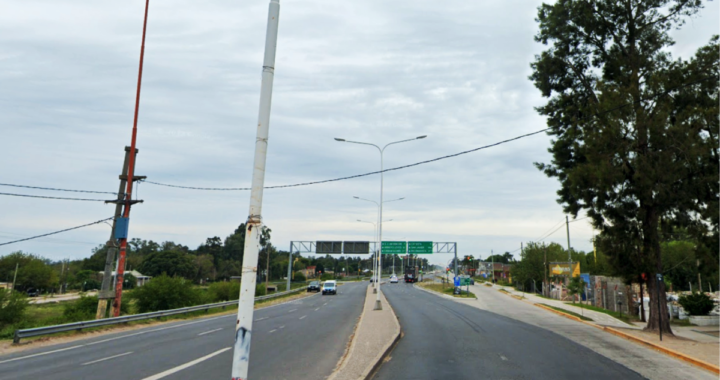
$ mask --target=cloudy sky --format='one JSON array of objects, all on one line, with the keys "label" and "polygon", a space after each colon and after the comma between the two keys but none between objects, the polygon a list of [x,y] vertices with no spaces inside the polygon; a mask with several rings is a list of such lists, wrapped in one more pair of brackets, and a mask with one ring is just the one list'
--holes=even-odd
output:
[{"label": "cloudy sky", "polygon": [[[395,167],[467,150],[545,128],[545,122],[532,108],[545,103],[528,78],[531,60],[543,47],[534,42],[536,9],[542,1],[475,1],[373,0],[334,2],[311,0],[283,0],[281,9],[266,181],[267,186],[322,180],[379,170],[379,155],[373,147],[335,142],[334,137],[380,144],[428,134],[428,138],[387,148],[384,166]],[[125,146],[130,144],[144,1],[9,0],[0,5],[0,73],[1,183],[116,192]],[[268,1],[227,1],[151,0],[138,131],[137,174],[156,182],[199,187],[245,187],[250,185]],[[558,183],[535,169],[532,162],[549,162],[549,137],[541,134],[479,152],[386,174],[384,199],[406,198],[385,205],[384,240],[427,240],[458,243],[458,253],[486,257],[493,252],[517,251],[521,243],[536,239],[562,225],[565,217],[555,200]],[[327,184],[265,191],[263,218],[273,232],[273,243],[286,251],[291,240],[372,240],[374,227],[356,220],[377,221],[376,206],[352,196],[379,200],[379,175]],[[146,202],[132,209],[130,236],[159,241],[171,240],[195,248],[209,236],[227,237],[247,216],[249,192],[184,190],[141,184],[138,197]],[[0,196],[0,243],[93,222],[113,215],[114,206],[97,203]],[[102,224],[49,237],[0,247],[0,256],[20,249],[55,260],[84,258],[109,237],[110,227]],[[671,32],[677,43],[671,50],[674,56],[688,57],[718,31],[720,10],[717,1],[711,2],[681,30]],[[578,250],[591,251],[592,230],[586,219],[570,224],[571,245]],[[105,199],[105,195],[51,192],[0,186],[0,192]],[[545,240],[566,244],[564,227]],[[433,255],[431,262],[446,263],[450,255]]]}]

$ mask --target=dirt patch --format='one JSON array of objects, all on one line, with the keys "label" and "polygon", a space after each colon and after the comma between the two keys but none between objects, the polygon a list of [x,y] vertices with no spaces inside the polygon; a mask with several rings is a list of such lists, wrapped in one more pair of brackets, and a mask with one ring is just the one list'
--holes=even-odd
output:
[{"label": "dirt patch", "polygon": [[671,336],[663,335],[663,341],[660,342],[658,334],[656,333],[639,330],[616,328],[627,334],[639,337],[645,340],[698,359],[720,367],[720,345],[717,341],[712,343],[695,341],[690,339],[677,336]]}]

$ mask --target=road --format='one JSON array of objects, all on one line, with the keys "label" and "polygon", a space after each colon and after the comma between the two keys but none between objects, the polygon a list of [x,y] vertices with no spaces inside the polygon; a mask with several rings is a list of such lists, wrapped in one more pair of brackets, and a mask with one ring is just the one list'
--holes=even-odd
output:
[{"label": "road", "polygon": [[[183,379],[230,379],[235,318],[233,314],[228,315],[176,322],[163,325],[107,335],[0,357],[0,376],[3,380],[36,378],[67,379],[95,379],[118,380],[122,379],[155,380],[162,378]],[[315,295],[291,302],[256,310],[251,351],[250,377],[254,380],[305,379],[324,379],[331,374],[344,352],[362,309],[367,282],[342,284],[337,296]]]},{"label": "road", "polygon": [[[383,291],[398,317],[404,332],[404,336],[390,355],[390,360],[381,366],[374,379],[381,380],[412,379],[474,379],[478,378],[503,379],[643,379],[637,373],[553,332],[487,311],[459,303],[447,298],[425,292],[409,284],[401,283],[383,286]],[[506,302],[514,302],[509,297]]]}]

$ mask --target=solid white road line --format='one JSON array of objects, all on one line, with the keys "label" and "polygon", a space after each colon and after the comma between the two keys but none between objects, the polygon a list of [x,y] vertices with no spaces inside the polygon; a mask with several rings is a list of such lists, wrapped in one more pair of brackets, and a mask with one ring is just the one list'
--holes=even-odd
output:
[{"label": "solid white road line", "polygon": [[0,365],[1,364],[18,360],[35,357],[65,351],[82,347],[85,345],[77,345],[79,346],[74,346],[56,350],[44,352],[36,354],[20,357],[15,358],[2,361],[0,361]]},{"label": "solid white road line", "polygon": [[194,324],[206,322],[222,318],[235,317],[235,315],[231,315],[225,316],[204,319],[192,322],[181,324],[134,333],[111,338],[79,345],[56,350],[49,351],[25,356],[0,361],[0,364],[20,360],[46,355],[69,350],[78,348],[107,342],[139,335],[170,329],[181,327]]},{"label": "solid white road line", "polygon": [[218,328],[216,329],[215,329],[204,332],[198,334],[196,335],[200,336],[211,333],[222,330],[224,328]]},{"label": "solid white road line", "polygon": [[231,349],[233,347],[229,347],[222,349],[200,358],[179,366],[170,369],[152,376],[144,378],[143,380],[157,380],[168,376],[206,360],[211,358]]},{"label": "solid white road line", "polygon": [[127,352],[125,353],[116,355],[104,358],[89,362],[81,364],[83,366],[92,364],[104,361],[115,358],[128,355],[134,353],[132,352]]}]

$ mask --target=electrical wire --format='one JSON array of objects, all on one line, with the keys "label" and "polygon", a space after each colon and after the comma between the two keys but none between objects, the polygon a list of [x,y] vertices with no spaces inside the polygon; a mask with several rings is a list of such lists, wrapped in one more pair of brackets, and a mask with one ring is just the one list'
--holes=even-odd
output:
[{"label": "electrical wire", "polygon": [[[375,171],[362,174],[325,180],[285,185],[280,185],[264,187],[264,189],[270,189],[287,188],[314,185],[364,177],[367,176],[399,170],[421,165],[459,156],[470,153],[489,148],[534,135],[547,131],[549,128],[518,136],[491,144],[453,154],[439,157],[432,159],[397,167],[385,169],[380,171]],[[161,186],[186,189],[199,190],[222,191],[244,191],[251,190],[251,188],[216,188],[194,187],[166,184],[144,180],[142,182]]]},{"label": "electrical wire", "polygon": [[109,192],[82,190],[64,189],[56,188],[42,187],[23,185],[0,183],[0,186],[6,186],[24,188],[36,189],[45,190],[59,191],[72,192],[88,193],[105,194],[111,194],[115,195],[117,193]]},{"label": "electrical wire", "polygon": [[[447,159],[489,148],[541,133],[551,129],[550,127],[540,130],[508,139],[492,144],[432,159],[398,167],[356,175],[326,180],[284,185],[272,186],[264,187],[264,189],[272,189],[306,186],[334,182],[368,176],[412,167]],[[675,90],[700,83],[712,79],[716,79],[714,75],[694,81],[686,83],[670,89],[658,94],[621,105],[607,110],[592,114],[579,118],[581,120],[600,116],[641,102],[658,98],[666,95]],[[238,188],[202,187],[196,187],[175,185],[143,180],[142,182],[160,186],[185,189],[215,191],[247,191],[252,189],[250,187]]]},{"label": "electrical wire", "polygon": [[105,202],[105,200],[99,199],[90,199],[78,198],[56,197],[45,196],[31,195],[22,194],[6,193],[0,192],[0,195],[10,196],[23,197],[38,198],[47,199],[62,200],[85,201],[92,201]]},{"label": "electrical wire", "polygon": [[73,230],[93,225],[105,222],[106,221],[115,219],[112,217],[105,219],[86,224],[57,231],[44,234],[26,238],[8,242],[0,243],[0,247],[1,246],[7,245],[19,242],[31,240],[47,236],[56,234]]}]

